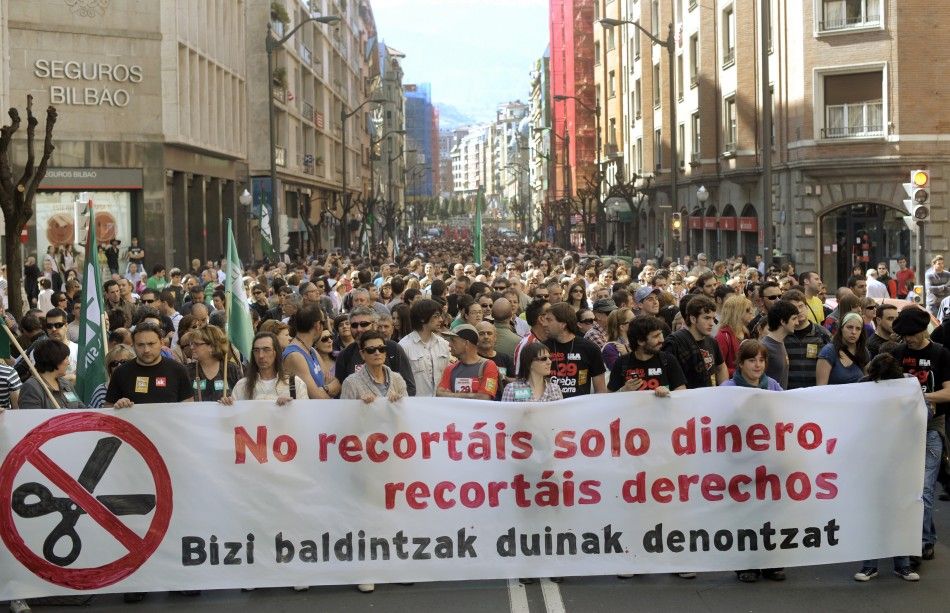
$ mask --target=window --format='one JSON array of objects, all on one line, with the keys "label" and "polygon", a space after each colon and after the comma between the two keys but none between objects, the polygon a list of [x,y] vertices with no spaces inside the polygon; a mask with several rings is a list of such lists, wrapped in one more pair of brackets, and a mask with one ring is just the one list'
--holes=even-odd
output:
[{"label": "window", "polygon": [[641,81],[639,78],[635,80],[634,91],[634,108],[635,118],[637,119],[641,118],[642,100]]},{"label": "window", "polygon": [[652,0],[651,7],[651,28],[650,32],[656,37],[659,37],[659,0]]},{"label": "window", "polygon": [[636,143],[635,151],[636,155],[636,171],[638,175],[643,175],[643,149],[642,138],[637,138]]},{"label": "window", "polygon": [[662,167],[662,132],[660,129],[656,129],[654,135],[654,156],[655,168],[659,171]]},{"label": "window", "polygon": [[595,65],[600,65],[601,61],[601,54],[600,52],[601,46],[599,41],[595,41],[594,46],[594,61]]},{"label": "window", "polygon": [[608,74],[608,97],[613,98],[616,94],[616,75],[615,71],[611,70]]},{"label": "window", "polygon": [[616,118],[610,118],[609,121],[608,144],[616,153],[617,141]]},{"label": "window", "polygon": [[633,44],[635,56],[634,55],[635,59],[639,59],[641,55],[641,33],[639,27],[639,22],[638,20],[633,28]]},{"label": "window", "polygon": [[724,130],[725,152],[730,153],[735,153],[737,148],[737,117],[736,100],[733,95],[725,100],[724,109]]},{"label": "window", "polygon": [[685,167],[685,151],[686,127],[684,122],[678,125],[677,136],[677,155],[680,167]]},{"label": "window", "polygon": [[722,22],[723,26],[722,37],[722,42],[723,68],[732,65],[735,61],[735,52],[736,28],[734,6],[732,5],[724,9]]},{"label": "window", "polygon": [[677,80],[676,84],[677,90],[677,97],[679,101],[683,101],[684,97],[684,70],[683,55],[677,55],[677,63],[676,67],[677,75]]},{"label": "window", "polygon": [[658,63],[653,66],[653,103],[655,108],[658,108],[661,104],[661,95],[660,72],[660,67]]},{"label": "window", "polygon": [[696,164],[700,164],[701,151],[700,114],[697,112],[692,115],[691,120],[692,141],[691,152],[691,163]]},{"label": "window", "polygon": [[698,40],[699,36],[697,32],[690,37],[689,48],[690,74],[690,87],[695,87],[698,85],[699,73],[698,57],[699,53]]},{"label": "window", "polygon": [[872,137],[884,135],[883,88],[883,71],[867,72],[824,76],[824,127],[822,131],[822,138]]},{"label": "window", "polygon": [[826,32],[879,26],[881,22],[881,0],[821,0],[821,9],[819,27],[819,31]]},{"label": "window", "polygon": [[615,28],[611,27],[612,28],[605,28],[606,32],[607,40],[607,49],[611,50],[615,49],[616,44],[615,43]]}]

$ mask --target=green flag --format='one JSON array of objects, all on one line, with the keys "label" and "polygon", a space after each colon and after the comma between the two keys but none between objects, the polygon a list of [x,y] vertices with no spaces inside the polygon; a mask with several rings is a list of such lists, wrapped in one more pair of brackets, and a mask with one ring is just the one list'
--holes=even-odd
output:
[{"label": "green flag", "polygon": [[475,218],[474,225],[473,246],[474,252],[473,256],[475,265],[479,266],[483,259],[482,215],[483,210],[485,206],[484,192],[479,188],[475,203]]},{"label": "green flag", "polygon": [[105,360],[106,346],[106,333],[104,328],[103,307],[104,303],[101,293],[100,272],[98,264],[98,244],[95,232],[95,219],[90,201],[88,208],[89,226],[86,243],[83,282],[81,297],[81,305],[78,351],[79,361],[76,374],[77,393],[84,404],[89,404],[96,389],[107,381]]},{"label": "green flag", "polygon": [[227,238],[228,242],[225,287],[226,328],[225,332],[230,341],[238,350],[245,359],[250,360],[254,334],[249,304],[244,287],[243,280],[244,275],[232,229],[232,221],[228,218],[227,227]]}]

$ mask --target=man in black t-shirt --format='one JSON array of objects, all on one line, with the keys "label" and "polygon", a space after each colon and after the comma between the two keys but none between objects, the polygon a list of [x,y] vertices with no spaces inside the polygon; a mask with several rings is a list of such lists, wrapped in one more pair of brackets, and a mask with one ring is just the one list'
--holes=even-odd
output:
[{"label": "man in black t-shirt", "polygon": [[687,302],[684,315],[687,327],[671,334],[666,340],[663,346],[663,351],[670,353],[679,363],[685,376],[688,388],[693,389],[718,386],[728,378],[728,371],[717,343],[711,336],[715,321],[716,305],[711,299],[703,295],[695,295]]},{"label": "man in black t-shirt", "polygon": [[656,317],[648,315],[642,315],[632,320],[628,333],[629,343],[635,349],[619,359],[611,370],[608,386],[609,391],[653,391],[659,396],[667,396],[670,391],[686,389],[686,380],[678,363],[674,357],[661,351],[664,341],[664,322]]},{"label": "man in black t-shirt", "polygon": [[595,344],[579,335],[575,309],[568,303],[561,302],[552,306],[548,312],[547,329],[548,339],[543,343],[548,347],[552,362],[552,376],[561,389],[563,397],[567,398],[592,393],[605,393],[607,389],[605,379],[606,370],[601,353]]},{"label": "man in black t-shirt", "polygon": [[922,545],[921,557],[926,560],[933,559],[936,534],[933,518],[934,492],[942,457],[942,443],[941,432],[945,430],[945,416],[950,404],[950,350],[943,346],[930,340],[927,331],[930,320],[929,313],[916,305],[909,305],[900,311],[893,325],[893,331],[903,337],[904,342],[895,349],[893,355],[900,363],[904,373],[914,376],[919,382],[931,415],[928,421],[926,437],[926,454],[922,500],[924,505]]},{"label": "man in black t-shirt", "polygon": [[144,322],[137,325],[133,334],[133,344],[137,359],[118,367],[111,377],[106,395],[106,406],[113,407],[118,409],[131,407],[135,404],[146,404],[188,402],[192,401],[194,393],[188,373],[184,366],[174,360],[163,357],[161,353],[163,332],[159,326],[151,323]]}]

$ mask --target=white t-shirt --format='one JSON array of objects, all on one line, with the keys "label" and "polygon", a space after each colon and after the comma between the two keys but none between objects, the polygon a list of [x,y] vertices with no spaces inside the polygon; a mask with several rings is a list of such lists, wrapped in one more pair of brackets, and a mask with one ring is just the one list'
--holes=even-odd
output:
[{"label": "white t-shirt", "polygon": [[[232,394],[235,400],[276,400],[279,396],[290,397],[290,388],[288,384],[284,382],[279,383],[277,378],[267,380],[259,378],[255,386],[254,393],[254,398],[249,398],[246,390],[247,378],[242,378],[235,385],[232,391]],[[301,378],[295,377],[296,399],[309,399],[309,397],[306,385]]]}]

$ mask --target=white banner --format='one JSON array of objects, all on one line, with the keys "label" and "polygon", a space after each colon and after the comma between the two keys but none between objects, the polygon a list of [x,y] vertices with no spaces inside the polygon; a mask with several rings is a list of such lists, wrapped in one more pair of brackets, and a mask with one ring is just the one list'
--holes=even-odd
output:
[{"label": "white banner", "polygon": [[412,399],[395,404],[348,401],[300,401],[283,408],[267,402],[141,406],[119,411],[8,411],[0,417],[0,600],[86,592],[144,591],[717,570],[825,564],[920,552],[926,408],[915,380],[816,388],[778,393],[735,388],[678,392],[663,400],[647,393],[619,393],[544,404]]}]

